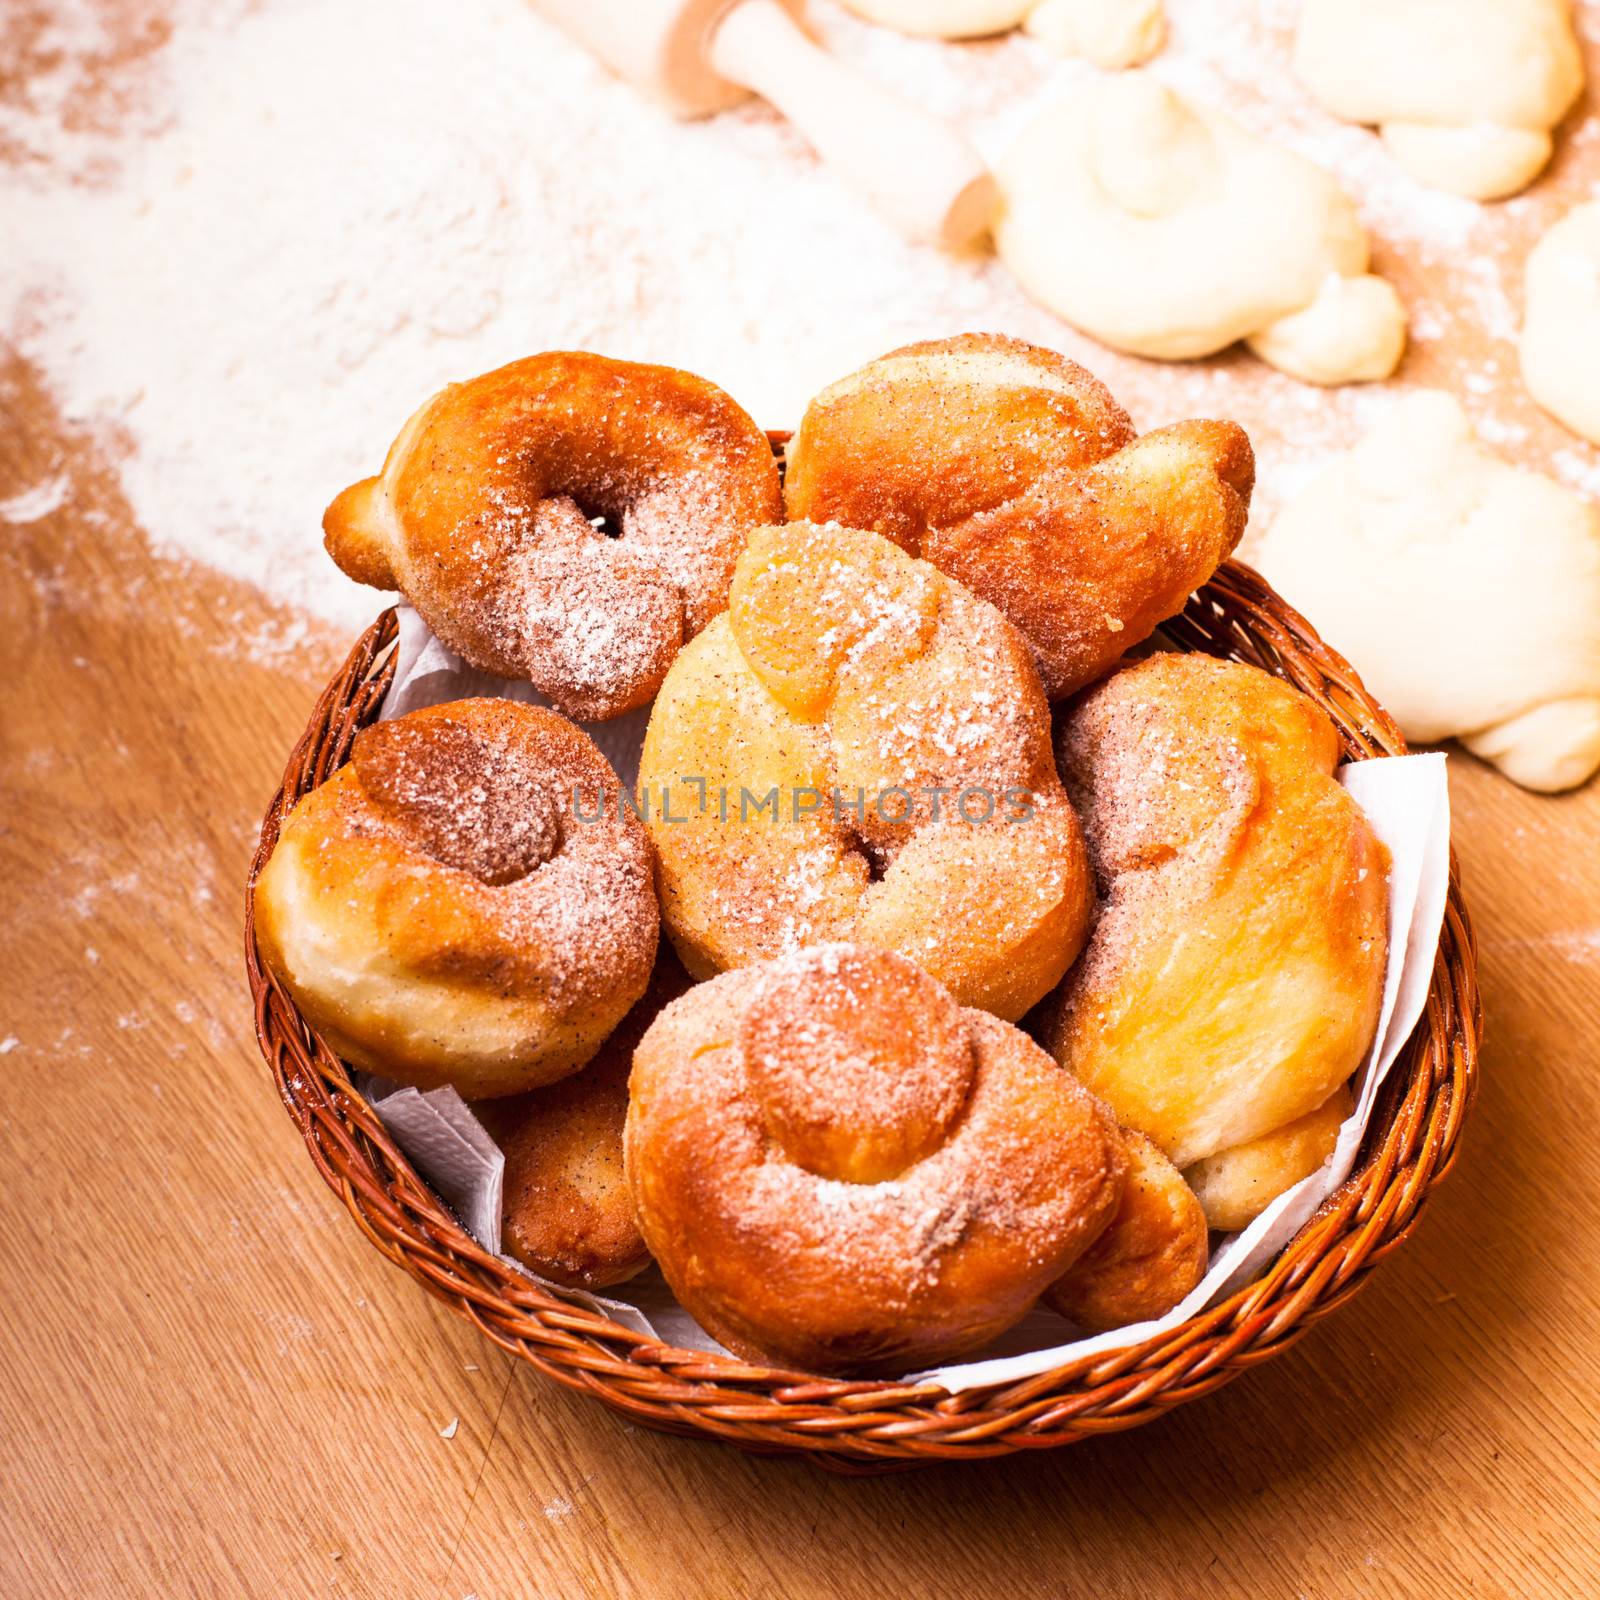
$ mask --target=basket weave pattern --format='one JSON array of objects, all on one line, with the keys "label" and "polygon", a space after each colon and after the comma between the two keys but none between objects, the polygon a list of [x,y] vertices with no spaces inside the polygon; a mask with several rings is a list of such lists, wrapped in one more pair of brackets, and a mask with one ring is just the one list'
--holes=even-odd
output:
[{"label": "basket weave pattern", "polygon": [[[1116,1353],[1081,1360],[1025,1380],[950,1396],[933,1385],[830,1380],[662,1345],[540,1287],[480,1248],[410,1166],[369,1106],[353,1090],[346,1069],[261,964],[254,933],[254,886],[290,806],[344,763],[355,734],[376,717],[392,674],[396,620],[389,610],[368,629],[319,700],[267,812],[246,893],[244,949],[260,1047],[317,1169],[376,1247],[510,1353],[647,1426],[722,1439],[759,1452],[800,1451],[837,1470],[860,1471],[1045,1448],[1143,1423],[1216,1388],[1294,1343],[1315,1321],[1354,1294],[1373,1267],[1408,1235],[1428,1195],[1449,1169],[1475,1089],[1482,1025],[1474,939],[1452,854],[1448,904],[1425,1013],[1385,1083],[1353,1176],[1324,1205],[1260,1279],[1168,1334]],[[1404,739],[1346,663],[1248,567],[1229,562],[1163,630],[1181,648],[1254,663],[1305,692],[1332,717],[1350,760],[1405,753]]]}]

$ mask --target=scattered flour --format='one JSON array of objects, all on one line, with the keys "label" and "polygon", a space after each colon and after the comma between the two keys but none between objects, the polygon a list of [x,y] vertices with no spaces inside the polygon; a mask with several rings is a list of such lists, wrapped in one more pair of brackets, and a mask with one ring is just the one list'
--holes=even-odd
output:
[{"label": "scattered flour", "polygon": [[[789,426],[817,387],[899,343],[978,327],[1063,348],[1104,376],[1145,427],[1192,414],[1235,415],[1254,433],[1262,456],[1260,512],[1285,499],[1314,458],[1363,430],[1376,392],[1310,390],[1245,359],[1159,369],[1107,354],[1028,301],[991,256],[950,257],[905,243],[813,159],[796,133],[759,105],[693,125],[673,122],[515,0],[164,0],[124,63],[113,59],[105,6],[69,0],[29,16],[22,82],[0,92],[1,329],[42,370],[68,417],[93,426],[116,458],[131,507],[157,546],[210,563],[314,614],[348,625],[369,620],[374,600],[333,569],[320,550],[320,510],[339,487],[378,468],[386,445],[412,408],[441,384],[545,347],[580,347],[685,366],[720,382],[765,426]],[[1501,342],[1516,330],[1515,271],[1484,247],[1485,208],[1422,189],[1397,172],[1370,134],[1327,119],[1294,84],[1285,61],[1294,0],[1192,0],[1173,9],[1173,43],[1154,68],[1175,85],[1332,166],[1358,197],[1380,243],[1461,266],[1449,307],[1413,299],[1418,340],[1449,342],[1464,323]],[[829,45],[909,97],[962,123],[984,150],[997,149],[1046,94],[1067,93],[1093,69],[1057,59],[1023,36],[966,47],[900,37],[819,2],[812,8]],[[0,518],[25,522],[56,509],[69,486],[57,479],[3,502]],[[1593,483],[1594,457],[1576,446],[1555,469]]]},{"label": "scattered flour", "polygon": [[54,513],[67,499],[70,487],[69,480],[63,475],[42,482],[29,489],[0,502],[0,521],[15,525],[25,524],[37,521]]}]

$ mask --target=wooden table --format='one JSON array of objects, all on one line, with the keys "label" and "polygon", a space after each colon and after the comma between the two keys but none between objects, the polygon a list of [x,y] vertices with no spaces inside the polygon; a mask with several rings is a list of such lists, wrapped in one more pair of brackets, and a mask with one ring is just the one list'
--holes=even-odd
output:
[{"label": "wooden table", "polygon": [[1593,1304],[1600,1244],[1600,785],[1560,799],[1529,796],[1464,755],[1451,763],[1457,846],[1480,935],[1489,1046],[1464,1158],[1415,1236],[1359,1297],[1283,1358],[1154,1426],[1046,1455],[861,1482],[640,1431],[508,1359],[373,1252],[314,1172],[258,1058],[241,970],[240,892],[256,821],[312,696],[345,647],[326,633],[265,664],[240,636],[275,618],[251,591],[151,555],[118,499],[114,474],[57,418],[32,373],[0,367],[0,499],[65,469],[73,492],[49,517],[7,529],[0,551],[0,679],[7,687],[0,751],[0,1164],[6,1198],[0,1236],[0,1592],[9,1597],[172,1595],[439,1597],[1017,1595],[1585,1595],[1600,1589],[1600,1321]]}]

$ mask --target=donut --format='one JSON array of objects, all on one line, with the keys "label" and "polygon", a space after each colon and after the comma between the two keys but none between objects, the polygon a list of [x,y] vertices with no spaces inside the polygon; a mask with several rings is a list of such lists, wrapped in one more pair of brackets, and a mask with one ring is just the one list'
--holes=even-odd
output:
[{"label": "donut", "polygon": [[1018,1029],[957,1002],[915,964],[888,951],[826,943],[698,985],[660,1014],[636,1049],[625,1138],[626,1175],[643,1235],[676,1297],[707,1331],[738,1355],[816,1373],[896,1374],[974,1351],[1016,1322],[1109,1223],[1125,1179],[1122,1138],[1105,1108]]},{"label": "donut", "polygon": [[255,890],[255,929],[261,956],[307,1019],[347,1061],[420,1089],[451,1084],[469,1099],[515,1094],[562,1077],[588,1061],[646,988],[657,946],[658,921],[649,844],[641,823],[618,802],[618,780],[588,737],[554,711],[498,699],[472,699],[424,709],[365,729],[355,738],[349,763],[301,799],[288,816]]},{"label": "donut", "polygon": [[664,924],[686,967],[698,979],[815,943],[844,940],[899,952],[916,961],[966,1004],[1015,1020],[1056,985],[1082,944],[1092,892],[1079,824],[1052,766],[1048,708],[1022,638],[999,613],[953,581],[874,533],[791,523],[754,532],[737,567],[728,610],[678,656],[653,708],[640,761],[639,796],[656,849]]},{"label": "donut", "polygon": [[1203,1279],[1208,1263],[1209,1232],[1206,1212],[1184,1177],[1147,1137],[1128,1132],[1123,1141],[1129,1169],[1118,1210],[1104,1231],[1042,1298],[1086,1333],[1107,1331],[1161,1316],[1179,1303]]},{"label": "donut", "polygon": [[628,1083],[635,1047],[664,1005],[690,988],[690,981],[668,947],[662,947],[647,991],[586,1066],[558,1082],[512,1097],[478,1103],[474,1111],[504,1155],[502,1249],[540,1277],[568,1287],[597,1290],[633,1277],[650,1262],[624,1180],[623,1134],[628,1102]]},{"label": "donut", "polygon": [[[1363,1060],[1377,1025],[1386,965],[1388,852],[1333,773],[1341,751],[1327,715],[1298,692],[1254,667],[1194,655],[1160,654],[1124,668],[1076,700],[1060,723],[1057,749],[1062,775],[1084,823],[1101,900],[1089,944],[1046,1013],[1041,1035],[1053,1054],[1110,1105],[1122,1123],[1148,1136],[1181,1169],[1279,1130],[1323,1106]],[[1250,1199],[1252,1216],[1280,1190],[1267,1182]]]},{"label": "donut", "polygon": [[326,546],[338,566],[358,582],[402,591],[438,637],[480,671],[530,682],[560,709],[581,720],[605,720],[649,702],[679,648],[725,606],[731,571],[749,529],[779,516],[782,492],[769,440],[732,398],[704,379],[677,370],[582,353],[554,352],[528,358],[443,390],[411,417],[390,449],[382,473],[343,490],[323,517]]},{"label": "donut", "polygon": [[1231,422],[1187,421],[1137,437],[1126,413],[1092,374],[1053,351],[997,335],[970,334],[896,349],[813,398],[787,451],[785,498],[789,518],[837,522],[878,532],[953,577],[999,609],[1027,638],[1048,697],[1054,701],[1091,682],[1177,610],[1233,551],[1244,530],[1254,478],[1254,456],[1245,432]]},{"label": "donut", "polygon": [[1322,1167],[1334,1150],[1342,1124],[1351,1115],[1355,1105],[1348,1085],[1341,1085],[1324,1103],[1303,1116],[1251,1141],[1231,1147],[1188,1167],[1183,1175],[1195,1194],[1211,1228],[1231,1232],[1244,1228],[1274,1199]]}]

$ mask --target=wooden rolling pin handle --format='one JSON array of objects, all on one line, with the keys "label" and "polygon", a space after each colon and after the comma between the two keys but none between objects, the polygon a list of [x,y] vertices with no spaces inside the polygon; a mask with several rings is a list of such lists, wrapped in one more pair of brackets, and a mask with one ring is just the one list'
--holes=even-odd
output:
[{"label": "wooden rolling pin handle", "polygon": [[740,0],[719,23],[710,43],[710,63],[718,74],[759,94],[786,115],[824,158],[913,238],[956,250],[971,245],[991,224],[996,202],[995,183],[974,149],[950,125],[895,96],[850,69],[819,47],[776,0]]}]

